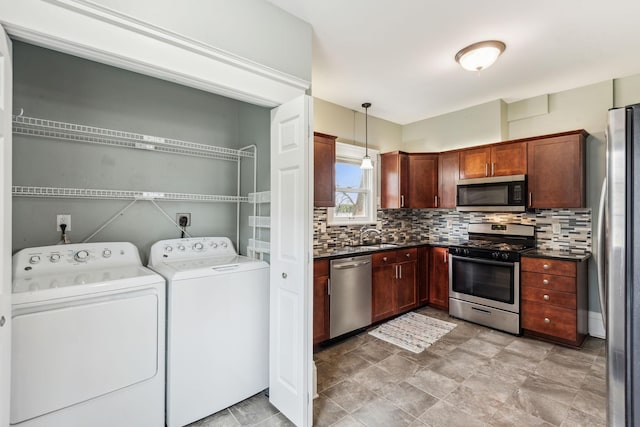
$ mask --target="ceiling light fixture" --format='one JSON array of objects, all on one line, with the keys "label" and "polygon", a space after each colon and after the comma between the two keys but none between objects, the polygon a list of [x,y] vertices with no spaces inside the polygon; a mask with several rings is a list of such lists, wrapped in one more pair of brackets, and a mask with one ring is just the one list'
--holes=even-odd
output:
[{"label": "ceiling light fixture", "polygon": [[362,107],[365,108],[365,155],[362,160],[360,168],[364,170],[369,170],[373,169],[372,161],[368,153],[368,108],[371,107],[371,103],[362,103]]},{"label": "ceiling light fixture", "polygon": [[472,44],[460,50],[455,56],[455,60],[465,69],[471,71],[480,71],[492,65],[506,48],[505,43],[495,40],[489,40]]}]

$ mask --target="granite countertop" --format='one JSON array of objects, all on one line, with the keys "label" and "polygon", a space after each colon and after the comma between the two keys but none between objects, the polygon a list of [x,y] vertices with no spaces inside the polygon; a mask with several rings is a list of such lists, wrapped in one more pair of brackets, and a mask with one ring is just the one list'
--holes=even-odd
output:
[{"label": "granite countertop", "polygon": [[333,247],[325,248],[318,248],[314,249],[314,259],[337,258],[351,256],[363,255],[381,251],[397,250],[399,249],[423,246],[446,247],[462,244],[463,240],[439,240],[425,239],[423,240],[413,240],[389,242],[387,244],[396,245],[390,247],[388,246],[376,248],[356,246]]},{"label": "granite countertop", "polygon": [[522,254],[524,256],[538,258],[546,258],[564,260],[568,260],[581,262],[587,260],[592,256],[591,252],[574,252],[561,250],[539,249],[533,249]]}]

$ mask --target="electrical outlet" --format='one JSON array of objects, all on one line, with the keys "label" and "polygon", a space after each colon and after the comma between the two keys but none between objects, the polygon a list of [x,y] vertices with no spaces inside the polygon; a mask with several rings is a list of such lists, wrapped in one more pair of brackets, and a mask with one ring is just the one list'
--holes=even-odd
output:
[{"label": "electrical outlet", "polygon": [[181,224],[180,220],[182,219],[180,218],[186,217],[187,218],[185,227],[186,226],[191,226],[191,213],[177,213],[176,216],[176,223]]},{"label": "electrical outlet", "polygon": [[70,223],[71,219],[71,215],[69,214],[59,214],[57,215],[56,224],[56,230],[58,231],[62,231],[60,224],[66,224],[66,228],[65,232],[67,232],[71,230]]},{"label": "electrical outlet", "polygon": [[553,223],[552,226],[552,232],[555,234],[560,234],[561,232],[561,225],[558,223]]},{"label": "electrical outlet", "polygon": [[453,228],[452,227],[452,220],[447,220],[446,222],[448,230],[449,229]]}]

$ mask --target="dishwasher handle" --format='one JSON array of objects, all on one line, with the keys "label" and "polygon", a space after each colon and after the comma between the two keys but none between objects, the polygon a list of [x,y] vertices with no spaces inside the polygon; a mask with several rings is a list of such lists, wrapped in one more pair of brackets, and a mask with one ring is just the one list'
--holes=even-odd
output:
[{"label": "dishwasher handle", "polygon": [[338,264],[334,264],[333,267],[335,269],[347,269],[359,267],[365,265],[370,264],[371,261],[362,261],[360,262],[348,263]]}]

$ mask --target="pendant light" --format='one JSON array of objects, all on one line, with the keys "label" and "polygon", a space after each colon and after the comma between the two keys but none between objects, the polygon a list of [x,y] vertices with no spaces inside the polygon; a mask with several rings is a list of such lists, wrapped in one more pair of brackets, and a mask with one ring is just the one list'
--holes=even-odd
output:
[{"label": "pendant light", "polygon": [[364,170],[369,170],[373,169],[372,161],[368,153],[368,108],[371,107],[371,103],[362,103],[362,106],[365,110],[365,155],[362,160],[360,168]]}]

